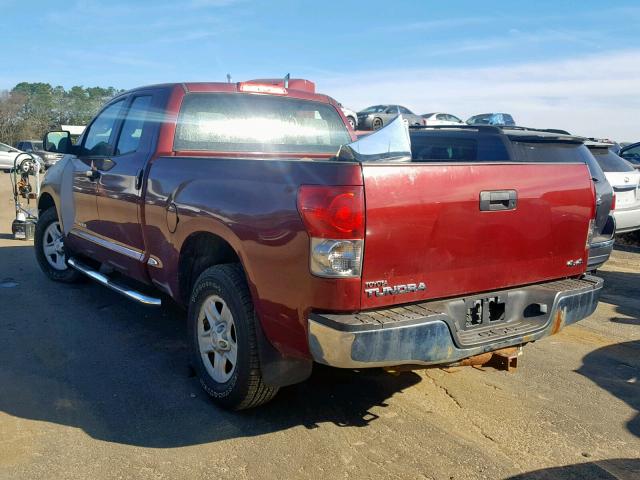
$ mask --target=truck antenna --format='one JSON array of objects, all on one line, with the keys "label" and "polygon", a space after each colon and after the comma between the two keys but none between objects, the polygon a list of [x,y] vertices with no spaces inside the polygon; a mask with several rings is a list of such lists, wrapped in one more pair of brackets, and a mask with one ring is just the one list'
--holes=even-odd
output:
[{"label": "truck antenna", "polygon": [[231,83],[231,78],[232,78],[230,73],[228,73],[226,74],[227,82],[227,83]]}]

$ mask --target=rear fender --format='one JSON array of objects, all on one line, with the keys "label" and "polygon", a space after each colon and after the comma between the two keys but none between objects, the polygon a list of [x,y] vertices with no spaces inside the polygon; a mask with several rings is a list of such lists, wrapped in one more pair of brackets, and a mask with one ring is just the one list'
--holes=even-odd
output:
[{"label": "rear fender", "polygon": [[[256,326],[256,333],[263,379],[267,385],[274,387],[280,387],[302,382],[311,375],[312,365],[312,360],[283,355],[273,344],[266,333],[262,325],[263,321],[259,311],[258,292],[255,284],[252,280],[252,271],[250,263],[242,247],[242,243],[231,229],[221,222],[207,218],[199,217],[192,217],[179,229],[180,233],[178,237],[180,246],[178,251],[180,251],[189,237],[195,233],[204,232],[214,234],[228,243],[235,252],[239,259],[247,280],[258,319]],[[177,279],[177,269],[173,277]]]}]

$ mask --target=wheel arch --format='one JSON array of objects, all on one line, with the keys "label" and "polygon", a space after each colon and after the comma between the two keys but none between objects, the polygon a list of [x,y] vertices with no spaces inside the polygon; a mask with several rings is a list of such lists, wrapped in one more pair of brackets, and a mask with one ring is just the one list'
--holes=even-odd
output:
[{"label": "wheel arch", "polygon": [[48,192],[42,192],[38,200],[38,207],[37,205],[39,215],[45,211],[52,207],[56,208],[57,212],[57,206],[52,195]]},{"label": "wheel arch", "polygon": [[178,277],[178,300],[184,305],[188,304],[192,287],[199,275],[207,268],[216,265],[228,263],[237,263],[241,266],[246,278],[247,273],[239,254],[229,241],[217,234],[207,230],[198,230],[190,233],[181,244],[177,269]]},{"label": "wheel arch", "polygon": [[[257,302],[257,293],[253,284],[250,279],[250,274],[239,249],[234,247],[233,242],[207,229],[192,231],[181,244],[178,265],[178,299],[184,305],[188,305],[192,287],[199,276],[203,271],[212,266],[228,263],[237,263],[244,274],[253,300],[257,318],[255,325],[261,366],[264,380],[267,385],[274,387],[279,387],[299,383],[311,375],[312,364],[310,360],[283,356],[281,352],[276,348],[264,332]],[[206,251],[206,255],[201,254]]]}]

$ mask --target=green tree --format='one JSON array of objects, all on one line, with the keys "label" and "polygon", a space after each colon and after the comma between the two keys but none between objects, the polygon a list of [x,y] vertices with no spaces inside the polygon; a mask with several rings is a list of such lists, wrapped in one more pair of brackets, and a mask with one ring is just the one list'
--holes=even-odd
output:
[{"label": "green tree", "polygon": [[47,130],[54,129],[66,124],[77,125],[86,125],[106,102],[114,96],[122,92],[112,87],[89,87],[75,86],[66,91],[61,85],[53,87],[47,83],[35,82],[37,83],[20,82],[10,91],[0,92],[0,140],[4,143],[13,144],[22,139],[41,138]]}]

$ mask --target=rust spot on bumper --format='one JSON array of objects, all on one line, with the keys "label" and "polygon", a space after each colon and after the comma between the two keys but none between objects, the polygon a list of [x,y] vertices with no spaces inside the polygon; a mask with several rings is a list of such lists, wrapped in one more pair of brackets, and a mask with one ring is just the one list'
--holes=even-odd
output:
[{"label": "rust spot on bumper", "polygon": [[552,328],[550,334],[553,335],[557,333],[561,330],[564,325],[565,321],[566,311],[563,309],[559,309],[556,313],[553,320]]}]

